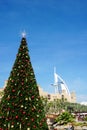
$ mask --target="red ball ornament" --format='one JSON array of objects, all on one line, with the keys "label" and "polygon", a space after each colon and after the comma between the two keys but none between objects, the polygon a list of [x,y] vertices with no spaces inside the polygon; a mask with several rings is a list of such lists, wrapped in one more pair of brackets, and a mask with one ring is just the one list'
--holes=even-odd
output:
[{"label": "red ball ornament", "polygon": [[7,97],[7,100],[10,100],[10,97]]},{"label": "red ball ornament", "polygon": [[46,119],[42,119],[42,122],[46,121],[44,120]]},{"label": "red ball ornament", "polygon": [[24,85],[23,81],[21,84],[22,85]]},{"label": "red ball ornament", "polygon": [[32,111],[34,111],[34,108],[32,108]]},{"label": "red ball ornament", "polygon": [[18,119],[18,115],[14,118]]},{"label": "red ball ornament", "polygon": [[32,90],[28,91],[31,93],[32,93]]},{"label": "red ball ornament", "polygon": [[9,121],[10,120],[13,118],[9,117]]},{"label": "red ball ornament", "polygon": [[15,89],[13,89],[12,92],[15,92]]},{"label": "red ball ornament", "polygon": [[14,113],[14,110],[11,111]]},{"label": "red ball ornament", "polygon": [[32,118],[31,121],[34,121],[34,118]]},{"label": "red ball ornament", "polygon": [[33,127],[36,128],[35,124]]},{"label": "red ball ornament", "polygon": [[22,96],[21,92],[20,95],[21,96]]},{"label": "red ball ornament", "polygon": [[13,125],[14,125],[14,122],[10,123]]},{"label": "red ball ornament", "polygon": [[14,82],[14,80],[11,81]]},{"label": "red ball ornament", "polygon": [[20,96],[22,97],[22,93]]},{"label": "red ball ornament", "polygon": [[42,126],[42,123],[40,123],[40,126]]},{"label": "red ball ornament", "polygon": [[30,97],[33,99],[34,99],[34,96]]},{"label": "red ball ornament", "polygon": [[12,104],[14,107],[14,102]]},{"label": "red ball ornament", "polygon": [[23,72],[23,70],[20,71]]},{"label": "red ball ornament", "polygon": [[24,125],[25,123],[26,122],[21,123]]},{"label": "red ball ornament", "polygon": [[26,114],[25,110],[24,112],[23,110],[23,114]]},{"label": "red ball ornament", "polygon": [[8,112],[10,109],[11,108],[8,108]]},{"label": "red ball ornament", "polygon": [[38,111],[41,112],[41,110]]},{"label": "red ball ornament", "polygon": [[30,126],[30,123],[28,123],[27,126]]}]

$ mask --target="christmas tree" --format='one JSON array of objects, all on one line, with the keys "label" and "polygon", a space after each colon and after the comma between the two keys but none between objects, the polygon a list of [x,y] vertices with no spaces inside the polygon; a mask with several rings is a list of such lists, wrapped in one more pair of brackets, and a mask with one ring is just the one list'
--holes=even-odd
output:
[{"label": "christmas tree", "polygon": [[42,101],[39,95],[39,92],[37,84],[34,73],[30,59],[29,52],[28,54],[28,49],[26,39],[25,37],[22,37],[21,43],[17,54],[16,59],[9,77],[8,80],[7,84],[4,90],[4,96],[3,96],[0,104],[1,110],[2,118],[0,118],[0,129],[3,130],[48,130],[48,125],[47,127],[46,119],[43,106]]}]

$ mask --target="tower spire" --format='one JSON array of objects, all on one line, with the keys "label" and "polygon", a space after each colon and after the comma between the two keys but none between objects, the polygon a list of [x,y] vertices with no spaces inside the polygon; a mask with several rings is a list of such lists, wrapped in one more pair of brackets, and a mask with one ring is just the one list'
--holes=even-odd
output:
[{"label": "tower spire", "polygon": [[56,73],[56,67],[54,67],[54,73]]}]

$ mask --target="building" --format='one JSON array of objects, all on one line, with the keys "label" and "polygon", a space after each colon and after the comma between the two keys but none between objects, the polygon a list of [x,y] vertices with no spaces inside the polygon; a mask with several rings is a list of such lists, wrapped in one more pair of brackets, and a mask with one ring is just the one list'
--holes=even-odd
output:
[{"label": "building", "polygon": [[[48,99],[48,101],[53,101],[59,99],[63,99],[61,100],[67,101],[72,103],[76,103],[76,96],[75,92],[71,92],[70,94],[70,92],[68,88],[68,87],[65,82],[56,72],[55,67],[54,70],[54,82],[55,83],[51,84],[55,89],[55,93],[51,94],[47,92],[46,92],[38,85],[39,92],[40,96]],[[5,87],[7,83],[7,81],[5,81],[4,87],[1,89],[0,90],[1,95],[0,93],[1,96],[0,97],[4,96],[3,95],[3,93],[2,92]]]},{"label": "building", "polygon": [[68,87],[65,82],[56,72],[56,68],[54,68],[54,82],[55,83],[51,84],[54,88],[55,89],[55,93],[51,94],[48,93],[43,91],[43,89],[39,86],[40,97],[41,96],[46,97],[49,101],[53,101],[57,99],[61,99],[65,101],[67,101],[72,103],[76,103],[76,96],[75,92],[71,92],[70,94],[70,92],[68,88]]},{"label": "building", "polygon": [[48,101],[53,101],[59,99],[64,99],[64,100],[72,103],[76,103],[76,96],[75,92],[71,92],[69,96],[66,92],[67,91],[62,91],[62,93],[54,93],[50,94],[44,91],[43,90],[39,85],[38,89],[39,88],[40,97],[41,96],[48,99]]},{"label": "building", "polygon": [[[76,96],[75,92],[71,92],[69,96],[66,92],[66,91],[63,90],[62,93],[55,93],[49,94],[51,93],[45,92],[39,85],[38,87],[40,96],[48,99],[48,101],[53,101],[57,99],[63,99],[69,102],[74,103],[76,102]],[[3,88],[0,88],[0,99],[1,99],[3,95],[3,91],[5,87],[6,83],[5,81],[5,84]]]}]

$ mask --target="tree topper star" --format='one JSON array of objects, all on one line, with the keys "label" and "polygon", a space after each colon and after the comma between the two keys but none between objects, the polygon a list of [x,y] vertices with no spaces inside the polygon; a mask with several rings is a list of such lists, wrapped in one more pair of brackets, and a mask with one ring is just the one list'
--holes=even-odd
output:
[{"label": "tree topper star", "polygon": [[25,38],[26,36],[26,32],[24,32],[26,31],[22,32],[22,37]]}]

